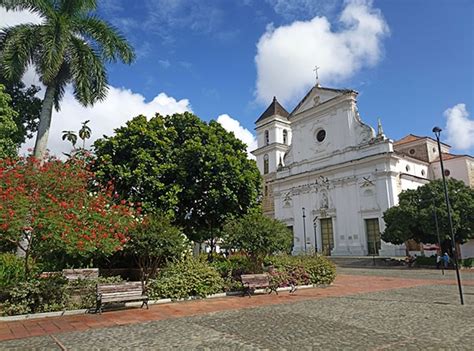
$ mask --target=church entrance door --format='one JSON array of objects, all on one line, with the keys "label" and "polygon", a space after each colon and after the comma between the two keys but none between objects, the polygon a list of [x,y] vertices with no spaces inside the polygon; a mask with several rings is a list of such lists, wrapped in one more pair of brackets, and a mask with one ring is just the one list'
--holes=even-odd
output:
[{"label": "church entrance door", "polygon": [[366,227],[367,238],[368,252],[369,255],[378,255],[381,247],[381,241],[380,236],[379,223],[378,218],[373,218],[375,219],[365,219]]},{"label": "church entrance door", "polygon": [[320,219],[321,229],[321,242],[322,246],[321,250],[323,255],[330,256],[331,254],[331,250],[332,250],[334,246],[333,229],[332,218],[328,218],[324,219]]}]

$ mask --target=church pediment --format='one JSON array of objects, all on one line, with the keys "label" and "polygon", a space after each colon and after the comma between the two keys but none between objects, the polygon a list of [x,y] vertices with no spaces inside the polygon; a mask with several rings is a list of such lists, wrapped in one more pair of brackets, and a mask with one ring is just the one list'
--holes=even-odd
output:
[{"label": "church pediment", "polygon": [[290,114],[292,116],[301,113],[335,98],[349,92],[352,92],[352,90],[342,89],[334,89],[315,86],[306,95]]}]

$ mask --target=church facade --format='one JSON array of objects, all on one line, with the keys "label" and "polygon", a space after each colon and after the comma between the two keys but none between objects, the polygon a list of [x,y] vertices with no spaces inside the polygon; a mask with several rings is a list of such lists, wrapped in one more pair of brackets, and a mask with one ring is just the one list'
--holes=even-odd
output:
[{"label": "church facade", "polygon": [[[258,148],[253,151],[260,171],[264,179],[263,204],[265,214],[281,220],[294,232],[294,253],[317,251],[325,255],[354,256],[372,255],[391,256],[405,256],[405,246],[386,243],[380,239],[380,234],[384,229],[383,212],[398,203],[398,194],[405,189],[413,189],[440,176],[439,157],[436,141],[430,138],[411,135],[395,142],[385,136],[380,121],[376,131],[362,121],[357,108],[357,92],[349,89],[331,89],[315,85],[290,114],[275,98],[256,122]],[[451,175],[474,187],[474,158],[467,155],[453,155],[449,153],[449,145],[442,144],[443,159]],[[474,246],[465,245],[465,254],[474,256]]]}]

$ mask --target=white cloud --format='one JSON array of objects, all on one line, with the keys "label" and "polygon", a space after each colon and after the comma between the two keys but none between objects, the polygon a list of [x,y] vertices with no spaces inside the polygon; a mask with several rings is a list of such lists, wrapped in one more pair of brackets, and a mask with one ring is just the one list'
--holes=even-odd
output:
[{"label": "white cloud", "polygon": [[8,27],[26,23],[32,23],[37,24],[42,22],[41,17],[35,14],[28,11],[6,11],[5,8],[0,7],[0,28]]},{"label": "white cloud", "polygon": [[460,103],[451,108],[449,108],[443,113],[447,120],[445,129],[447,133],[447,142],[452,145],[455,149],[466,150],[474,148],[474,120],[469,119],[469,113],[466,108],[466,104]]},{"label": "white cloud", "polygon": [[320,80],[325,85],[338,83],[352,76],[363,67],[375,65],[380,59],[382,55],[382,40],[389,32],[388,26],[379,10],[372,7],[372,2],[368,0],[353,0],[347,2],[339,18],[341,29],[334,31],[327,17],[315,17],[309,21],[295,21],[289,25],[276,28],[270,24],[257,43],[257,54],[255,58],[257,69],[257,77],[255,94],[257,101],[265,104],[270,102],[271,98],[276,95],[283,103],[302,97],[308,88],[316,83],[313,69],[316,64],[321,67],[319,72]]},{"label": "white cloud", "polygon": [[[178,100],[163,93],[158,94],[153,100],[146,102],[145,97],[128,89],[112,87],[110,87],[107,97],[104,101],[96,103],[93,107],[86,108],[80,105],[75,99],[70,88],[61,103],[61,109],[58,113],[54,110],[49,138],[48,147],[52,154],[59,156],[64,152],[70,152],[71,148],[70,143],[62,140],[62,131],[67,130],[78,131],[83,121],[90,120],[89,126],[92,128],[92,136],[87,142],[87,146],[91,145],[96,139],[101,138],[104,134],[110,136],[115,128],[125,125],[125,122],[140,114],[150,117],[157,113],[164,115],[188,111],[192,111],[189,101],[186,99]],[[22,146],[22,152],[33,147],[35,138],[34,138]]]},{"label": "white cloud", "polygon": [[334,0],[266,0],[266,2],[272,6],[274,11],[279,15],[288,20],[307,18],[311,18],[318,14],[327,14],[331,12],[338,5],[338,1]]},{"label": "white cloud", "polygon": [[234,132],[235,136],[247,145],[247,149],[248,157],[253,159],[255,158],[250,152],[257,149],[257,141],[254,135],[247,129],[242,126],[239,121],[226,114],[218,115],[217,122],[223,126],[223,128],[230,132]]}]

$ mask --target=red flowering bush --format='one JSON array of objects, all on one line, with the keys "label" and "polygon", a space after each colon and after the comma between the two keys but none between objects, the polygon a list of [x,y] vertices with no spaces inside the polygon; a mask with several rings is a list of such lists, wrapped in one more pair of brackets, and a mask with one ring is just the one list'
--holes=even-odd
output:
[{"label": "red flowering bush", "polygon": [[0,234],[3,240],[9,241],[25,252],[25,264],[29,256],[36,258],[43,252],[54,251],[82,256],[99,255],[108,255],[122,248],[127,241],[129,229],[134,225],[136,211],[125,201],[117,203],[111,183],[105,189],[98,186],[94,179],[94,175],[88,168],[83,160],[75,158],[70,159],[66,162],[53,158],[41,162],[31,157],[16,160],[0,159]]}]

